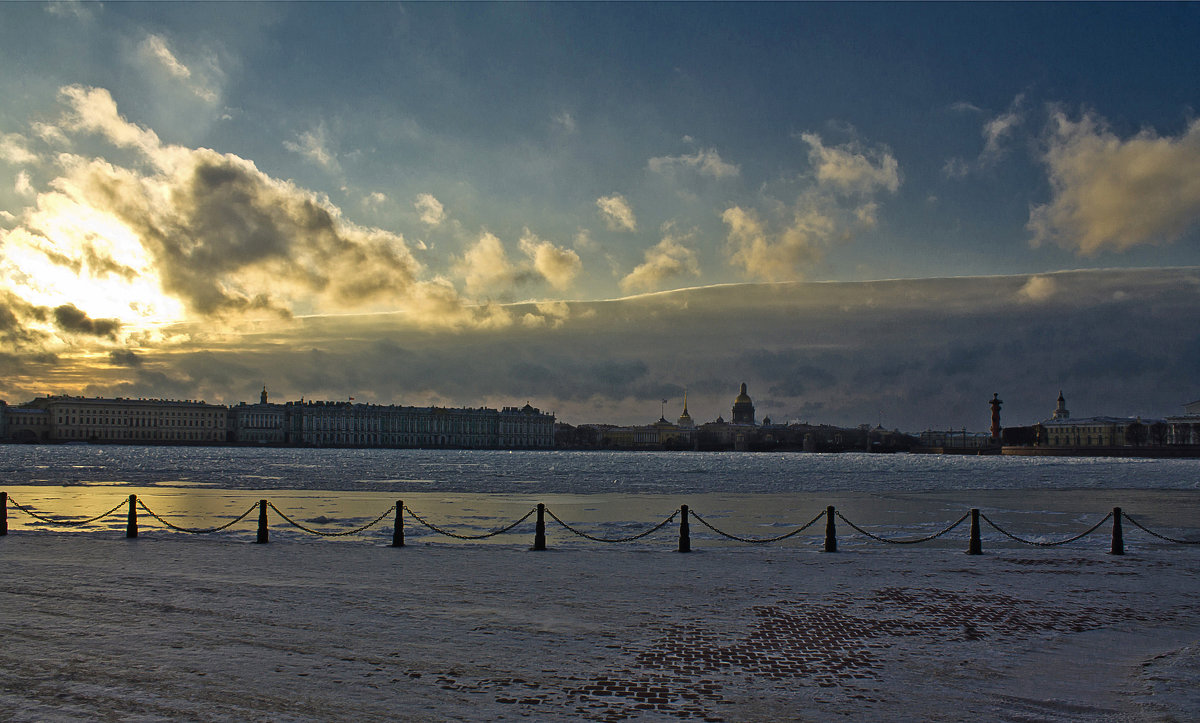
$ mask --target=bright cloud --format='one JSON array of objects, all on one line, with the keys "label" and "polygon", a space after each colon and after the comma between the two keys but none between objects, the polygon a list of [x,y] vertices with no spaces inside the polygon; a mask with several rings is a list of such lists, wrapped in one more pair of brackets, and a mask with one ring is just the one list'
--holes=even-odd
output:
[{"label": "bright cloud", "polygon": [[141,43],[140,50],[144,55],[157,61],[170,75],[180,79],[187,79],[191,77],[191,71],[177,59],[167,46],[165,40],[160,36],[151,34]]},{"label": "bright cloud", "polygon": [[897,161],[887,148],[866,149],[856,142],[834,147],[825,146],[818,134],[805,133],[800,136],[810,146],[809,159],[814,167],[819,185],[844,193],[870,194],[880,190],[895,192],[901,184]]},{"label": "bright cloud", "polygon": [[981,158],[981,163],[990,163],[1003,154],[1003,144],[1016,128],[1024,122],[1024,115],[1022,108],[1024,98],[1023,94],[1017,96],[1005,112],[987,121],[983,126],[982,133],[985,140],[985,145]]},{"label": "bright cloud", "polygon": [[548,241],[541,240],[527,229],[520,241],[520,248],[531,260],[535,272],[557,290],[565,290],[580,272],[582,265],[578,255],[575,251],[559,247]]},{"label": "bright cloud", "polygon": [[484,232],[472,248],[468,249],[455,265],[455,271],[464,280],[467,292],[476,295],[507,288],[514,284],[519,275],[518,269],[511,263],[500,239],[490,232]]},{"label": "bright cloud", "polygon": [[1052,242],[1086,257],[1105,251],[1125,251],[1138,245],[1173,242],[1200,222],[1200,121],[1195,121],[1177,137],[1162,137],[1148,129],[1124,140],[1116,136],[1101,119],[1090,113],[1073,122],[1063,112],[1054,113],[1042,161],[1047,169],[1052,190],[1052,201],[1032,208],[1027,228],[1033,233],[1032,245]]},{"label": "bright cloud", "polygon": [[[62,134],[95,133],[112,144],[139,152],[134,162],[122,167],[102,159],[59,153],[60,172],[10,229],[0,231],[5,252],[0,271],[10,297],[23,299],[27,309],[75,308],[90,318],[112,319],[117,326],[94,326],[107,339],[135,322],[267,313],[286,316],[357,309],[409,311],[409,321],[422,326],[501,326],[511,321],[503,311],[470,306],[445,279],[422,280],[423,269],[400,234],[350,223],[325,197],[263,173],[249,160],[215,151],[163,144],[155,132],[124,120],[106,90],[71,86],[61,92],[66,109],[56,126]],[[87,327],[70,310],[54,314],[26,312],[21,323],[43,332],[73,321],[76,332]]]},{"label": "bright cloud", "polygon": [[824,257],[826,248],[832,244],[852,238],[856,230],[874,228],[878,223],[879,205],[874,199],[880,192],[896,192],[900,183],[898,162],[887,148],[868,149],[856,141],[838,146],[826,146],[818,135],[806,132],[800,138],[809,145],[809,160],[813,167],[812,178],[803,179],[811,184],[802,190],[793,205],[771,204],[772,218],[764,220],[755,209],[736,206],[726,209],[721,216],[728,229],[726,248],[730,264],[748,278],[771,281],[804,279],[807,269]]},{"label": "bright cloud", "polygon": [[1038,303],[1047,301],[1057,293],[1058,287],[1053,278],[1045,275],[1030,276],[1026,283],[1018,290],[1017,295],[1020,300],[1029,302]]},{"label": "bright cloud", "polygon": [[727,247],[731,265],[741,270],[744,276],[769,281],[795,280],[804,277],[804,268],[823,257],[822,242],[829,237],[835,224],[833,220],[812,208],[795,216],[792,223],[781,233],[774,234],[769,231],[754,210],[735,206],[726,210],[721,217],[728,227]]},{"label": "bright cloud", "polygon": [[740,172],[739,166],[723,161],[716,149],[705,149],[689,155],[656,157],[649,160],[648,166],[651,171],[658,173],[671,173],[681,169],[689,170],[699,174],[713,177],[718,179],[738,176]]},{"label": "bright cloud", "polygon": [[17,174],[13,189],[19,194],[25,196],[33,195],[34,191],[29,173],[23,170]]},{"label": "bright cloud", "polygon": [[495,234],[484,232],[479,239],[454,265],[456,275],[463,279],[469,294],[486,294],[505,293],[522,284],[543,280],[558,291],[567,288],[581,270],[581,262],[576,252],[556,246],[551,242],[539,238],[526,228],[518,244],[527,261],[514,263],[509,257],[503,243]]},{"label": "bright cloud", "polygon": [[217,101],[217,92],[178,58],[168,45],[166,39],[160,35],[150,34],[139,44],[138,52],[143,59],[165,72],[172,81],[181,83],[201,99],[211,103]]},{"label": "bright cloud", "polygon": [[329,147],[329,141],[325,125],[322,123],[312,130],[299,133],[294,141],[284,141],[284,145],[287,150],[302,155],[328,170],[336,172],[340,169],[336,155]]},{"label": "bright cloud", "polygon": [[667,235],[656,245],[645,251],[644,262],[621,280],[621,288],[626,291],[658,289],[661,284],[672,279],[688,275],[695,277],[700,277],[700,269],[695,251],[687,247],[675,236]]},{"label": "bright cloud", "polygon": [[418,212],[421,222],[429,226],[438,226],[447,218],[443,204],[431,194],[427,193],[421,193],[416,198],[414,205]]},{"label": "bright cloud", "polygon": [[13,164],[24,164],[31,163],[37,160],[37,155],[28,150],[26,138],[18,134],[10,133],[8,134],[0,134],[0,160]]},{"label": "bright cloud", "polygon": [[637,225],[633,211],[627,200],[621,194],[614,194],[597,199],[596,204],[609,229],[621,231],[636,231]]}]

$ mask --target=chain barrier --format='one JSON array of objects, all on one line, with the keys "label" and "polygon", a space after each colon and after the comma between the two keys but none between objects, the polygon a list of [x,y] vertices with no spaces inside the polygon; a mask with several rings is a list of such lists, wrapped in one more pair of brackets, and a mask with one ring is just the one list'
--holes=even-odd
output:
[{"label": "chain barrier", "polygon": [[750,544],[764,544],[783,541],[801,533],[827,515],[824,511],[820,513],[806,524],[790,532],[772,538],[750,538],[738,536],[721,530],[714,526],[693,510],[690,511],[691,516],[714,533],[729,539]]},{"label": "chain barrier", "polygon": [[544,511],[562,527],[578,536],[592,541],[604,543],[623,543],[636,541],[656,532],[672,522],[679,514],[678,510],[674,511],[669,517],[651,528],[632,536],[621,538],[603,538],[591,535],[573,527],[561,519],[548,508]]},{"label": "chain barrier", "polygon": [[311,534],[326,537],[338,537],[356,534],[364,531],[376,525],[394,511],[390,508],[374,520],[357,528],[351,530],[339,532],[324,532],[306,526],[293,519],[280,510],[272,503],[268,502],[268,507],[281,517],[284,521],[305,532]]},{"label": "chain barrier", "polygon": [[244,519],[258,508],[258,503],[254,503],[246,512],[227,523],[223,525],[210,528],[188,528],[176,525],[157,514],[150,509],[138,497],[137,505],[151,517],[170,529],[181,532],[192,534],[207,534],[225,530]]},{"label": "chain barrier", "polygon": [[1159,539],[1176,544],[1186,544],[1191,545],[1200,544],[1200,540],[1187,540],[1172,538],[1155,532],[1148,529],[1126,513],[1122,512],[1122,514],[1131,524],[1150,535]]},{"label": "chain barrier", "polygon": [[90,519],[74,521],[67,521],[59,520],[41,515],[23,506],[10,497],[8,497],[8,501],[12,503],[16,508],[34,518],[44,522],[64,526],[80,526],[95,522],[108,516],[127,505],[127,501],[125,500],[106,512]]},{"label": "chain barrier", "polygon": [[1109,512],[1107,515],[1089,529],[1075,536],[1062,540],[1050,542],[1042,542],[1021,538],[1003,529],[981,512],[980,517],[994,529],[1003,535],[1019,543],[1035,546],[1044,547],[1052,547],[1070,543],[1078,540],[1091,534],[1096,531],[1099,527],[1112,518],[1113,513]]},{"label": "chain barrier", "polygon": [[404,509],[414,520],[435,532],[442,535],[462,540],[476,540],[485,539],[506,533],[521,524],[537,511],[534,507],[520,519],[502,528],[496,529],[490,532],[479,535],[462,535],[445,530],[427,521],[405,505]]},{"label": "chain barrier", "polygon": [[842,515],[840,511],[835,511],[836,516],[844,522],[850,527],[860,533],[876,541],[889,544],[916,544],[930,541],[938,538],[953,530],[961,524],[970,516],[969,512],[965,514],[952,524],[940,531],[931,535],[920,538],[904,540],[898,540],[885,538],[874,534],[858,526]]},{"label": "chain barrier", "polygon": [[[689,510],[690,516],[715,534],[728,539],[748,544],[766,544],[785,540],[804,532],[826,516],[828,512],[821,512],[805,524],[789,532],[769,538],[742,537],[719,529],[694,510]],[[584,532],[558,517],[553,511],[546,509],[550,517],[566,530],[584,539],[602,543],[623,543],[637,541],[659,531],[677,519],[679,509],[657,524],[637,534],[620,538],[604,538]],[[537,511],[536,506],[515,522],[479,535],[467,535],[451,532],[427,520],[405,505],[404,509],[412,519],[436,533],[461,540],[481,540],[507,533],[526,521]],[[1042,547],[1054,547],[1077,541],[1095,532],[1114,517],[1112,511],[1086,530],[1063,540],[1046,542],[1022,538],[1005,529],[983,514],[979,516],[997,532],[1018,543]],[[240,515],[224,524],[208,528],[190,528],[177,525],[153,511],[139,498],[135,502],[142,511],[169,529],[190,534],[208,534],[226,530],[249,516],[260,506],[257,502]],[[850,521],[840,511],[834,510],[834,514],[853,530],[875,541],[890,544],[916,544],[934,540],[954,530],[969,517],[967,513],[942,530],[924,537],[900,540],[886,538],[872,533]],[[324,537],[340,537],[361,533],[379,524],[394,511],[390,508],[368,523],[347,531],[327,532],[312,528],[293,519],[269,501],[268,506],[287,523],[307,533]],[[107,518],[129,503],[124,500],[102,514],[83,520],[62,520],[40,514],[7,495],[5,500],[22,512],[42,522],[69,527],[83,526]],[[1130,523],[1152,537],[1175,544],[1198,545],[1200,541],[1174,538],[1151,530],[1126,513],[1120,512]]]}]

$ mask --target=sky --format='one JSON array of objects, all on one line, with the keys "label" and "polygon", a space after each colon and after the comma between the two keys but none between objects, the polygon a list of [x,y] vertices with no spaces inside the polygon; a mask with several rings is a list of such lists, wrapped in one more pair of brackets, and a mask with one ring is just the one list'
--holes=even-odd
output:
[{"label": "sky", "polygon": [[254,402],[265,385],[273,398],[498,407],[531,403],[570,423],[649,423],[687,408],[698,422],[726,418],[744,381],[762,419],[903,429],[987,429],[993,393],[1004,399],[1003,424],[1030,424],[1050,416],[1061,389],[1074,416],[1167,416],[1200,397],[1200,58],[1200,4],[567,3],[0,3],[0,397],[12,405],[47,393]]}]

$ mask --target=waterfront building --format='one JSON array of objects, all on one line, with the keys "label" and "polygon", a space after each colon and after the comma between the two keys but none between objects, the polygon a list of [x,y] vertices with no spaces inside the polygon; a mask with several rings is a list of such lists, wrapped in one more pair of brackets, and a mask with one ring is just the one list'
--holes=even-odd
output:
[{"label": "waterfront building", "polygon": [[347,402],[300,402],[287,402],[285,409],[288,444],[303,446],[406,447],[442,447],[472,449],[511,448],[549,448],[554,446],[554,417],[527,404],[523,408],[507,407],[500,411],[486,408],[450,408],[363,404]]},{"label": "waterfront building", "polygon": [[650,425],[636,426],[604,426],[601,431],[601,446],[624,449],[672,449],[676,450],[693,448],[695,439],[695,427],[671,422],[661,416],[658,421]]},{"label": "waterfront building", "polygon": [[1070,414],[1065,405],[1065,399],[1061,390],[1057,400],[1057,405],[1051,417],[1050,421],[1058,422],[1067,420],[1070,418]]},{"label": "waterfront building", "polygon": [[499,435],[498,446],[505,448],[550,448],[554,446],[554,416],[543,412],[527,403],[522,407],[504,407],[499,414]]},{"label": "waterfront building", "polygon": [[0,425],[0,439],[26,443],[50,441],[52,434],[50,413],[46,409],[29,408],[4,404],[2,410],[4,421]]},{"label": "waterfront building", "polygon": [[1065,405],[1065,398],[1060,390],[1056,408],[1050,419],[1042,421],[1039,436],[1041,446],[1052,448],[1142,447],[1147,446],[1165,446],[1168,428],[1165,420],[1100,416],[1076,419],[1072,419]]},{"label": "waterfront building", "polygon": [[24,422],[9,429],[9,438],[17,441],[131,443],[221,444],[227,441],[227,407],[196,401],[117,398],[113,399],[64,396],[48,396],[11,409]]},{"label": "waterfront building", "polygon": [[232,407],[201,402],[119,398],[45,397],[16,407],[5,405],[0,409],[0,440],[20,442],[62,442],[156,444],[243,444],[334,447],[445,447],[473,449],[554,447],[554,416],[527,405],[520,407],[463,409],[364,404],[348,402],[305,402],[269,403],[265,386],[257,404],[241,403]]},{"label": "waterfront building", "polygon": [[[1055,409],[1050,418],[1029,427],[1004,429],[1004,454],[1164,455],[1173,456],[1194,456],[1200,449],[1200,409],[1196,409],[1197,413],[1163,419],[1157,418],[1099,416],[1073,419],[1066,408],[1064,395],[1060,392]],[[1185,413],[1195,408],[1190,404],[1185,406]]]},{"label": "waterfront building", "polygon": [[1183,405],[1185,410],[1184,415],[1167,417],[1166,421],[1169,427],[1168,438],[1168,444],[1175,446],[1189,446],[1200,447],[1200,400]]},{"label": "waterfront building", "polygon": [[968,432],[965,428],[960,430],[926,430],[919,435],[919,451],[930,451],[943,453],[968,452],[975,453],[993,446],[996,440],[990,433],[974,432]]},{"label": "waterfront building", "polygon": [[268,393],[264,385],[259,403],[251,405],[244,402],[230,408],[228,418],[228,431],[229,441],[241,444],[282,445],[286,442],[286,423],[285,408],[281,405],[268,403]]}]

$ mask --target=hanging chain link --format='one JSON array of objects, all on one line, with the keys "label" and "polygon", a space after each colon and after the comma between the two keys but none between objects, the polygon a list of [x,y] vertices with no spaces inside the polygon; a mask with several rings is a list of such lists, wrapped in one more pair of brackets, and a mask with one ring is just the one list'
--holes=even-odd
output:
[{"label": "hanging chain link", "polygon": [[176,525],[152,511],[138,498],[137,502],[138,506],[150,516],[168,528],[181,532],[193,534],[207,534],[222,531],[230,527],[244,519],[258,508],[258,503],[254,503],[246,512],[227,523],[223,525],[210,528],[188,528]]},{"label": "hanging chain link", "polygon": [[879,542],[890,544],[916,544],[930,541],[938,538],[956,528],[970,516],[970,512],[965,514],[952,524],[937,533],[921,538],[902,540],[889,539],[874,534],[865,530],[852,522],[842,515],[840,511],[835,511],[836,516],[859,533]]},{"label": "hanging chain link", "polygon": [[8,501],[12,503],[16,508],[36,519],[49,523],[64,526],[80,526],[95,522],[108,516],[125,506],[128,500],[123,501],[111,509],[104,513],[86,520],[70,521],[59,520],[41,515],[22,505],[16,502],[12,497],[8,497]]},{"label": "hanging chain link", "polygon": [[390,508],[374,520],[357,528],[351,530],[339,532],[324,532],[308,527],[293,519],[280,510],[272,503],[268,501],[268,506],[285,521],[295,527],[307,533],[325,537],[338,537],[356,534],[364,531],[376,525],[393,512],[394,508]]},{"label": "hanging chain link", "polygon": [[1179,544],[1187,544],[1189,545],[1200,544],[1200,540],[1187,540],[1172,538],[1155,532],[1148,529],[1127,514],[1122,511],[1122,515],[1132,524],[1136,527],[1150,535],[1168,542]]},{"label": "hanging chain link", "polygon": [[825,511],[820,513],[810,521],[802,526],[788,533],[774,537],[768,538],[750,538],[738,536],[721,530],[710,523],[693,510],[689,510],[691,516],[714,533],[732,540],[750,544],[765,544],[785,540],[801,533],[810,527],[826,515]]},{"label": "hanging chain link", "polygon": [[[731,540],[749,544],[764,544],[786,540],[805,531],[828,514],[823,511],[801,527],[781,535],[768,538],[755,538],[739,536],[719,529],[694,510],[689,510],[690,516],[716,534]],[[561,519],[552,510],[545,509],[551,518],[566,530],[582,538],[601,543],[619,543],[632,542],[649,536],[675,521],[679,514],[678,509],[661,522],[638,534],[620,538],[604,538],[584,532]],[[478,535],[465,535],[452,532],[430,522],[405,505],[403,509],[418,523],[441,535],[463,540],[481,540],[509,532],[527,520],[537,511],[533,508],[518,520],[503,527]],[[206,534],[226,530],[252,514],[260,506],[256,503],[243,513],[225,524],[208,528],[190,528],[176,525],[152,510],[138,497],[136,503],[145,513],[169,529],[190,534]],[[1093,533],[1113,517],[1111,512],[1086,531],[1062,540],[1044,542],[1022,538],[1003,528],[985,515],[979,515],[990,526],[1005,537],[1022,544],[1044,547],[1053,547],[1077,541]],[[267,505],[287,523],[307,533],[324,537],[340,537],[361,533],[381,523],[394,509],[389,508],[372,521],[350,530],[338,532],[325,532],[305,525],[293,519],[269,501]],[[965,514],[956,521],[940,531],[924,537],[900,540],[886,538],[872,533],[857,525],[835,510],[837,517],[857,532],[875,541],[890,544],[916,544],[937,539],[961,525],[971,514]],[[7,496],[7,501],[20,511],[38,520],[51,524],[69,527],[83,526],[106,518],[128,504],[124,500],[102,514],[83,520],[63,520],[43,515]],[[1123,516],[1133,525],[1147,534],[1170,543],[1194,545],[1200,544],[1200,540],[1177,539],[1151,530],[1123,511]]]},{"label": "hanging chain link", "polygon": [[1113,512],[1109,512],[1106,516],[1089,529],[1075,536],[1062,540],[1050,542],[1042,542],[1021,538],[1003,529],[981,512],[980,517],[985,521],[993,528],[1005,536],[1019,543],[1042,547],[1052,547],[1061,545],[1076,541],[1091,534],[1112,517]]},{"label": "hanging chain link", "polygon": [[479,535],[465,535],[454,533],[439,527],[421,517],[410,508],[405,505],[404,509],[414,520],[435,532],[442,535],[463,540],[478,540],[493,537],[508,532],[522,523],[536,512],[536,507],[532,509],[521,518],[507,526]]},{"label": "hanging chain link", "polygon": [[671,515],[661,522],[651,528],[632,536],[621,538],[603,538],[591,535],[575,528],[564,521],[547,508],[545,511],[552,519],[567,530],[578,536],[592,541],[604,543],[624,543],[638,540],[656,532],[672,522],[679,514],[678,510],[674,511]]}]

